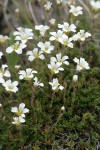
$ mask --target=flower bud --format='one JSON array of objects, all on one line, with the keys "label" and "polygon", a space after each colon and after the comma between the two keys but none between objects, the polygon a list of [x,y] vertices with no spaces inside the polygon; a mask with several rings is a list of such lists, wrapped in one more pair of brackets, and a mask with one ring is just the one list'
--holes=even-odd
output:
[{"label": "flower bud", "polygon": [[20,12],[18,8],[15,9],[15,14],[18,19],[19,17],[19,12]]},{"label": "flower bud", "polygon": [[68,4],[71,5],[75,5],[75,0],[69,0]]},{"label": "flower bud", "polygon": [[62,113],[65,112],[65,107],[63,106],[62,105],[61,110]]},{"label": "flower bud", "polygon": [[73,77],[73,81],[76,82],[78,79],[78,75],[74,75]]},{"label": "flower bud", "polygon": [[2,108],[2,104],[0,102],[0,108]]},{"label": "flower bud", "polygon": [[51,27],[55,25],[55,21],[57,21],[53,18],[49,20],[49,22]]},{"label": "flower bud", "polygon": [[58,5],[60,6],[62,4],[62,0],[56,0]]},{"label": "flower bud", "polygon": [[19,65],[15,65],[15,69],[19,69],[21,66]]}]

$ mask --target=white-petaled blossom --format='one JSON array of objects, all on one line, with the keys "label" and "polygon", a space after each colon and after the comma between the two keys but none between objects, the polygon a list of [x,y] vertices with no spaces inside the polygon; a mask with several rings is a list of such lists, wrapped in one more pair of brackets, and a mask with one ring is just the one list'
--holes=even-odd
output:
[{"label": "white-petaled blossom", "polygon": [[11,75],[8,69],[8,66],[6,65],[2,65],[0,69],[0,76],[2,76],[3,78],[3,76],[7,77],[11,77]]},{"label": "white-petaled blossom", "polygon": [[0,35],[0,44],[4,44],[6,41],[7,40],[11,39],[7,36]]},{"label": "white-petaled blossom", "polygon": [[44,6],[44,7],[46,11],[50,11],[52,4],[49,0]]},{"label": "white-petaled blossom", "polygon": [[33,39],[34,33],[33,35],[32,29],[19,27],[16,29],[19,31],[16,31],[12,34],[15,36],[15,40],[21,41],[22,43],[26,43],[29,39]]},{"label": "white-petaled blossom", "polygon": [[73,81],[76,82],[78,79],[78,75],[74,75],[73,77]]},{"label": "white-petaled blossom", "polygon": [[45,43],[41,42],[40,42],[37,44],[39,48],[41,48],[42,51],[46,53],[52,53],[50,52],[54,50],[54,46],[52,45],[51,45],[50,41],[46,41]]},{"label": "white-petaled blossom", "polygon": [[68,38],[68,36],[64,34],[63,33],[62,38],[60,38],[59,42],[64,45],[68,47],[73,48],[73,43],[71,41],[74,39],[72,38]]},{"label": "white-petaled blossom", "polygon": [[20,117],[13,117],[14,122],[13,120],[12,123],[13,124],[15,124],[17,126],[22,125],[20,124],[25,123],[25,119],[23,117],[19,116]]},{"label": "white-petaled blossom", "polygon": [[53,17],[52,19],[49,20],[50,25],[54,26],[56,21]]},{"label": "white-petaled blossom", "polygon": [[80,32],[79,32],[72,37],[73,40],[75,41],[79,40],[77,41],[83,41],[87,38],[91,36],[91,34],[87,32],[83,31],[85,30],[80,30]]},{"label": "white-petaled blossom", "polygon": [[8,53],[12,53],[13,51],[17,53],[18,54],[22,54],[22,50],[27,46],[23,43],[19,43],[18,41],[13,45],[12,45],[6,49],[7,54]]},{"label": "white-petaled blossom", "polygon": [[11,108],[11,112],[12,112],[19,116],[24,117],[25,117],[25,114],[29,112],[29,109],[25,108],[25,104],[23,103],[22,103],[18,106],[20,107],[13,107]]},{"label": "white-petaled blossom", "polygon": [[38,48],[35,48],[31,51],[29,51],[25,54],[30,56],[28,58],[29,61],[33,61],[35,59],[41,59],[41,60],[45,59],[44,54],[43,56],[43,51],[39,51]]},{"label": "white-petaled blossom", "polygon": [[62,57],[62,54],[60,53],[55,55],[57,56],[55,57],[51,57],[51,62],[55,62],[60,64],[61,66],[64,62],[64,64],[69,65],[69,62],[66,60],[70,58],[67,56],[67,55]]},{"label": "white-petaled blossom", "polygon": [[6,81],[2,78],[4,77],[0,75],[0,83],[2,84]]},{"label": "white-petaled blossom", "polygon": [[56,0],[57,4],[60,5],[61,5],[63,0]]},{"label": "white-petaled blossom", "polygon": [[64,24],[58,24],[58,28],[60,28],[64,31],[63,32],[67,33],[68,32],[76,32],[76,26],[73,24],[70,25],[66,22],[62,23]]},{"label": "white-petaled blossom", "polygon": [[64,70],[59,63],[54,62],[50,62],[50,64],[48,64],[48,68],[50,69],[52,74],[56,74],[60,72],[58,71],[64,71]]},{"label": "white-petaled blossom", "polygon": [[0,53],[0,60],[1,58],[4,54],[1,52]]},{"label": "white-petaled blossom", "polygon": [[77,65],[76,70],[81,71],[83,69],[89,70],[90,68],[88,62],[87,64],[87,60],[86,62],[85,59],[81,57],[79,58],[81,59],[79,59],[75,57],[74,59],[73,59],[76,64],[77,62]]},{"label": "white-petaled blossom", "polygon": [[33,75],[37,73],[38,72],[30,68],[27,68],[26,71],[22,70],[19,71],[19,76],[20,74],[19,79],[22,80],[24,79],[25,80],[30,80],[35,76]]},{"label": "white-petaled blossom", "polygon": [[52,41],[57,40],[55,41],[60,41],[62,37],[63,33],[63,31],[59,30],[56,32],[50,32],[50,35],[52,35],[49,40]]},{"label": "white-petaled blossom", "polygon": [[53,81],[48,83],[52,86],[52,90],[56,91],[60,90],[63,90],[65,88],[58,83],[58,79],[57,78],[53,78]]},{"label": "white-petaled blossom", "polygon": [[16,93],[18,90],[17,85],[18,87],[18,81],[14,81],[13,83],[10,79],[6,81],[1,84],[5,87],[6,91],[11,92],[12,92]]},{"label": "white-petaled blossom", "polygon": [[34,81],[33,83],[35,87],[39,86],[42,87],[45,85],[39,81],[37,77],[36,78],[35,76]]},{"label": "white-petaled blossom", "polygon": [[70,9],[69,12],[73,14],[75,16],[82,15],[83,13],[82,8],[83,10],[83,8],[79,6],[75,7],[74,5],[70,5]]},{"label": "white-petaled blossom", "polygon": [[90,3],[90,4],[92,7],[94,11],[98,11],[100,8],[100,1],[99,0],[97,1],[91,0]]},{"label": "white-petaled blossom", "polygon": [[41,36],[45,36],[46,31],[50,28],[47,26],[41,25],[37,25],[34,27],[36,28],[34,29],[39,31]]}]

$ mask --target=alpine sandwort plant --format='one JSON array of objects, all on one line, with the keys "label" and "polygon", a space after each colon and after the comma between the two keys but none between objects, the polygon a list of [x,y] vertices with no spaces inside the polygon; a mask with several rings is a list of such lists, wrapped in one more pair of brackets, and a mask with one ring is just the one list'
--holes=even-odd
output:
[{"label": "alpine sandwort plant", "polygon": [[[1,149],[14,150],[20,149],[33,150],[62,150],[66,149],[85,150],[92,150],[96,149],[99,150],[100,147],[98,129],[99,131],[99,117],[98,113],[100,108],[99,106],[100,102],[98,83],[98,65],[99,55],[98,49],[100,49],[100,39],[94,39],[96,33],[94,33],[95,21],[98,18],[100,10],[100,1],[89,0],[89,6],[86,2],[71,0],[44,0],[30,1],[25,0],[21,3],[13,0],[14,9],[16,5],[15,13],[18,27],[14,28],[8,35],[0,35],[0,94],[1,124],[3,124],[0,128],[6,128],[2,132],[1,145]],[[34,7],[35,6],[42,11],[41,12],[40,16],[42,20],[38,20]],[[86,10],[90,12],[91,20],[90,25],[87,20],[85,12]],[[20,6],[24,4],[25,11],[23,7]],[[97,34],[100,34],[99,30]],[[4,15],[6,15],[4,10]],[[24,14],[24,10],[26,14]]]}]

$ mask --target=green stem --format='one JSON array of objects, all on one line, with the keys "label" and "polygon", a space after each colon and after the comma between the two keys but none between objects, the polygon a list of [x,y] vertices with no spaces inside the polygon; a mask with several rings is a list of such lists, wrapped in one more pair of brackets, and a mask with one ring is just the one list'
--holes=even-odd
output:
[{"label": "green stem", "polygon": [[52,130],[56,127],[60,120],[63,115],[64,114],[60,112],[59,117],[58,115],[57,121],[52,125],[54,126],[52,126],[50,131],[54,131]]},{"label": "green stem", "polygon": [[80,42],[80,55],[83,56],[83,49],[82,44],[84,43]]},{"label": "green stem", "polygon": [[53,91],[52,95],[51,104],[51,108],[52,110],[54,99],[55,93]]}]

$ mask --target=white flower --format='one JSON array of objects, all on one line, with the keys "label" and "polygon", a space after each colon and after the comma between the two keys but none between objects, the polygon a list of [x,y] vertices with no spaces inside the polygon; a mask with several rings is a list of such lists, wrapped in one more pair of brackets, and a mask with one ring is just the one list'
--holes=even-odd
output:
[{"label": "white flower", "polygon": [[11,75],[9,71],[8,70],[8,66],[6,65],[2,65],[0,69],[0,76],[2,76],[3,78],[3,76],[7,77],[11,77]]},{"label": "white flower", "polygon": [[5,40],[11,39],[7,36],[0,35],[0,44],[3,44],[7,41]]},{"label": "white flower", "polygon": [[60,5],[61,5],[63,0],[56,0],[57,4]]},{"label": "white flower", "polygon": [[19,31],[15,31],[13,34],[15,37],[16,35],[15,40],[17,40],[23,42],[21,43],[25,43],[29,40],[27,39],[33,39],[34,33],[33,35],[32,29],[19,27],[19,28],[16,29]]},{"label": "white flower", "polygon": [[72,40],[72,38],[68,38],[68,36],[64,34],[63,33],[62,38],[60,38],[59,42],[62,44],[71,48],[73,48],[73,43],[71,42]]},{"label": "white flower", "polygon": [[62,37],[63,33],[63,31],[59,30],[56,32],[50,32],[51,36],[52,35],[49,40],[52,41],[57,40],[55,41],[60,41]]},{"label": "white flower", "polygon": [[50,52],[54,50],[54,46],[52,45],[51,45],[50,41],[46,41],[45,43],[41,42],[40,42],[37,44],[39,48],[41,48],[42,51],[46,53],[52,53]]},{"label": "white flower", "polygon": [[56,91],[60,90],[63,90],[65,88],[58,83],[58,79],[57,78],[53,78],[53,81],[48,83],[52,86],[52,90]]},{"label": "white flower", "polygon": [[5,52],[10,53],[14,51],[19,54],[22,54],[22,50],[27,46],[23,43],[16,42],[14,45],[12,45],[5,50],[7,51]]},{"label": "white flower", "polygon": [[69,57],[67,56],[63,56],[63,58],[61,53],[60,53],[56,55],[56,59],[55,57],[51,57],[51,62],[55,62],[60,64],[61,66],[64,62],[64,64],[69,65],[69,62],[65,60],[69,59]]},{"label": "white flower", "polygon": [[42,87],[45,85],[39,81],[37,77],[36,78],[35,76],[34,81],[33,83],[35,87],[39,86]]},{"label": "white flower", "polygon": [[76,82],[78,79],[78,75],[74,75],[73,77],[73,81]]},{"label": "white flower", "polygon": [[77,63],[77,65],[76,70],[81,71],[82,69],[86,69],[89,70],[90,68],[88,62],[87,64],[87,60],[86,62],[85,59],[81,57],[82,58],[78,59],[76,57],[72,60],[75,60],[73,61]]},{"label": "white flower", "polygon": [[36,24],[35,29],[40,31],[40,35],[44,37],[44,36],[46,32],[49,28],[48,26],[41,25],[37,25]]},{"label": "white flower", "polygon": [[100,8],[100,1],[97,1],[91,0],[90,3],[93,9],[93,10],[98,11]]},{"label": "white flower", "polygon": [[36,73],[38,72],[30,68],[27,68],[26,71],[22,70],[19,71],[20,76],[19,77],[20,80],[24,79],[25,80],[30,80],[34,77],[34,73]]},{"label": "white flower", "polygon": [[16,92],[18,91],[17,84],[18,86],[18,81],[14,81],[13,83],[10,79],[8,80],[7,81],[2,83],[3,86],[5,87],[6,91],[11,92],[17,93]]},{"label": "white flower", "polygon": [[91,36],[91,34],[87,32],[83,31],[85,30],[80,30],[80,32],[79,32],[72,37],[73,40],[75,41],[79,40],[77,41],[83,41],[87,38]]},{"label": "white flower", "polygon": [[58,63],[52,62],[49,64],[48,65],[49,70],[50,69],[52,74],[56,74],[60,72],[58,71],[63,71],[65,70],[61,67],[59,66],[62,66]]},{"label": "white flower", "polygon": [[71,48],[73,48],[73,43],[71,42],[72,40],[72,38],[69,38],[68,40],[68,36],[62,33],[64,32],[60,30],[58,30],[56,34],[56,32],[50,32],[50,33],[52,36],[50,38],[51,41],[55,41],[54,40],[58,41],[62,44]]},{"label": "white flower", "polygon": [[5,81],[2,76],[1,74],[0,76],[0,82],[2,85]]},{"label": "white flower", "polygon": [[1,52],[0,53],[0,60],[1,58],[4,54]]},{"label": "white flower", "polygon": [[49,0],[44,6],[44,7],[46,11],[50,11],[52,4]]},{"label": "white flower", "polygon": [[82,15],[83,14],[82,10],[83,8],[79,6],[75,7],[74,5],[69,6],[71,7],[69,11],[71,13],[75,16]]},{"label": "white flower", "polygon": [[50,25],[55,25],[56,20],[53,18],[49,20]]},{"label": "white flower", "polygon": [[12,124],[16,124],[18,127],[21,123],[25,123],[25,119],[23,117],[19,116],[20,117],[13,117],[14,122],[13,120]]},{"label": "white flower", "polygon": [[17,109],[17,107],[13,107],[11,108],[11,112],[12,112],[19,116],[24,117],[25,117],[25,113],[28,113],[29,111],[29,109],[25,108],[25,104],[23,103],[21,103]]},{"label": "white flower", "polygon": [[67,33],[68,32],[76,32],[76,26],[73,24],[70,25],[66,22],[62,23],[64,24],[58,24],[58,28],[60,28],[64,31],[63,32]]},{"label": "white flower", "polygon": [[33,61],[35,59],[41,59],[41,60],[45,59],[44,54],[43,56],[43,51],[39,51],[38,48],[34,48],[33,51],[29,51],[25,54],[30,56],[28,58],[29,61]]}]

